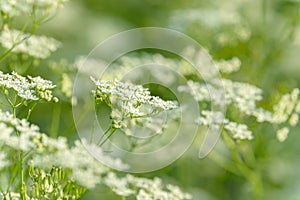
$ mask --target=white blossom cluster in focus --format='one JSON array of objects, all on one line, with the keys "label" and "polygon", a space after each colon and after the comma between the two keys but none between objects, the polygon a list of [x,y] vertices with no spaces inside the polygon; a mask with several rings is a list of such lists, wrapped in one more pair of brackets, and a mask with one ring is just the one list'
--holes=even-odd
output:
[{"label": "white blossom cluster in focus", "polygon": [[49,101],[53,100],[54,102],[58,101],[58,99],[52,95],[52,91],[55,87],[51,81],[47,80],[44,79],[38,76],[39,77],[34,77],[28,76],[27,78],[22,76],[15,72],[13,72],[10,74],[4,74],[4,73],[0,71],[0,85],[4,91],[4,93],[7,93],[6,89],[13,89],[18,95],[20,97],[26,100],[28,100],[37,101],[42,99],[48,101]]},{"label": "white blossom cluster in focus", "polygon": [[20,31],[15,29],[11,30],[7,28],[6,28],[1,32],[0,39],[0,43],[3,47],[16,53],[24,53],[36,58],[44,59],[50,56],[52,52],[56,51],[60,46],[61,45],[58,41],[54,39],[49,37],[43,36],[30,35],[29,33],[24,33]]},{"label": "white blossom cluster in focus", "polygon": [[110,80],[96,80],[93,78],[91,78],[97,87],[96,90],[92,91],[95,98],[97,100],[106,102],[112,109],[111,117],[113,121],[114,128],[126,128],[126,124],[124,124],[124,119],[143,118],[149,117],[161,112],[171,110],[177,108],[177,104],[172,101],[165,101],[160,98],[156,96],[151,96],[149,89],[145,88],[140,85],[135,85],[131,83],[124,83],[117,80],[112,81]]}]

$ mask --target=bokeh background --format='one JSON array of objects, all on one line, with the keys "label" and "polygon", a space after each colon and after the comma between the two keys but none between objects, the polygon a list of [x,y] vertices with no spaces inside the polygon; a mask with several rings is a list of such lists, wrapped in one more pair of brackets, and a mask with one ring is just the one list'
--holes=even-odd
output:
[{"label": "bokeh background", "polygon": [[[53,20],[45,24],[39,29],[39,33],[51,36],[61,41],[64,45],[50,58],[55,61],[63,59],[73,62],[81,55],[86,55],[98,44],[110,36],[125,30],[140,27],[166,27],[180,31],[192,37],[209,50],[214,59],[227,59],[237,56],[242,62],[242,66],[240,71],[229,76],[233,80],[247,82],[254,84],[264,90],[266,98],[261,104],[267,108],[271,108],[279,94],[285,93],[296,87],[300,87],[300,66],[299,62],[300,48],[300,0],[225,0],[221,1],[187,0],[132,0],[128,1],[114,0],[107,1],[101,0],[72,0],[62,9]],[[250,189],[244,179],[227,172],[209,159],[198,159],[199,138],[196,138],[195,143],[184,156],[170,166],[158,171],[140,175],[147,177],[159,176],[167,182],[176,184],[194,195],[194,199],[215,200],[251,199]],[[275,135],[270,128],[259,129],[260,141],[253,141],[260,166],[268,175],[264,181],[265,199],[276,199],[295,200],[300,199],[300,144],[300,126],[292,128],[288,139],[282,143],[277,141]],[[78,138],[73,123],[71,105],[63,102],[59,105],[64,109],[56,109],[57,105],[40,105],[33,114],[32,121],[42,127],[43,131],[53,133],[58,132],[72,141]],[[82,199],[86,200],[91,199],[113,200],[118,198],[107,188],[100,186],[94,190],[87,192]],[[48,77],[52,80],[58,79],[53,74],[44,69],[38,68],[30,73]],[[58,111],[60,118],[54,127],[47,122],[55,120],[50,117]],[[50,113],[41,116],[39,112]]]}]

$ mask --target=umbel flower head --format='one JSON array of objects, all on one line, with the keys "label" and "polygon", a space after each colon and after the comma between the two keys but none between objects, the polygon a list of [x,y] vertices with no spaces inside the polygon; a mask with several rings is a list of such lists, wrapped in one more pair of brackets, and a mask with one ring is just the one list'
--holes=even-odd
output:
[{"label": "umbel flower head", "polygon": [[97,102],[98,101],[103,101],[107,103],[112,109],[111,117],[113,121],[113,125],[117,128],[123,128],[127,126],[123,123],[125,119],[143,118],[150,117],[160,112],[165,111],[171,110],[177,108],[176,102],[170,101],[166,101],[156,96],[151,96],[149,89],[143,87],[143,86],[130,83],[126,83],[115,80],[97,80],[92,77],[91,76],[91,80],[96,84],[96,90],[93,90],[92,92]]},{"label": "umbel flower head", "polygon": [[8,17],[13,17],[18,16],[24,14],[40,13],[44,16],[46,16],[55,12],[67,2],[67,0],[1,0],[0,2],[0,6],[1,12]]},{"label": "umbel flower head", "polygon": [[30,76],[24,77],[15,72],[13,72],[10,74],[4,74],[4,73],[0,71],[0,86],[4,90],[5,94],[8,89],[12,89],[16,92],[18,96],[26,100],[28,100],[37,101],[42,99],[48,101],[57,101],[58,99],[52,95],[52,89],[56,87],[51,81],[47,80],[44,79],[38,76],[39,77],[32,77]]},{"label": "umbel flower head", "polygon": [[41,36],[31,35],[27,33],[24,33],[18,30],[11,30],[7,28],[2,31],[2,32],[0,36],[0,42],[3,47],[7,49],[11,49],[13,51],[11,52],[20,53],[24,53],[36,58],[44,59],[50,56],[52,52],[56,51],[59,47],[61,43],[56,40],[45,36]]}]

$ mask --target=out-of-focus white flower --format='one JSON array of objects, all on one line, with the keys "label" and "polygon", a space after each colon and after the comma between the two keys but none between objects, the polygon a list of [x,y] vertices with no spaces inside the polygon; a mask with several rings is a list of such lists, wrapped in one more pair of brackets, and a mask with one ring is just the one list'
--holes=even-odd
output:
[{"label": "out-of-focus white flower", "polygon": [[224,129],[228,131],[232,136],[234,139],[243,140],[252,140],[253,136],[252,132],[248,129],[247,125],[234,122],[227,120],[229,119],[224,118],[224,114],[221,112],[203,110],[200,117],[195,120],[196,123],[200,125],[206,126],[215,125],[219,126],[224,125]]},{"label": "out-of-focus white flower", "polygon": [[289,124],[292,126],[296,126],[298,124],[299,120],[299,115],[295,113],[293,114],[292,114],[289,120]]},{"label": "out-of-focus white flower", "polygon": [[55,12],[65,4],[68,0],[1,0],[0,3],[0,10],[5,14],[10,17],[13,17],[18,16],[24,14],[31,14],[34,12],[38,13],[42,15],[47,15],[43,17],[45,17],[48,15],[52,14]]},{"label": "out-of-focus white flower", "polygon": [[45,36],[41,36],[31,35],[27,33],[24,33],[18,30],[16,30],[4,29],[1,34],[0,37],[0,42],[3,47],[7,49],[12,49],[12,52],[20,53],[24,53],[29,55],[33,57],[44,59],[50,56],[52,52],[56,51],[59,47],[61,44],[57,40]]},{"label": "out-of-focus white flower", "polygon": [[249,130],[248,129],[247,125],[243,124],[239,124],[234,122],[228,122],[228,123],[224,125],[224,128],[231,133],[233,138],[243,140],[248,139],[246,140],[251,140],[253,139],[253,135],[251,131]]},{"label": "out-of-focus white flower", "polygon": [[179,86],[178,89],[181,92],[188,92],[193,96],[195,100],[201,102],[201,101],[212,102],[218,105],[223,101],[227,105],[232,105],[238,108],[241,112],[246,114],[250,116],[255,116],[258,122],[268,121],[272,121],[272,115],[270,111],[265,110],[262,108],[256,108],[256,101],[262,100],[262,90],[248,83],[236,82],[226,79],[222,79],[223,86],[225,91],[224,99],[217,98],[211,95],[210,91],[214,91],[214,93],[218,93],[217,88],[218,86],[214,86],[208,83],[204,84],[196,82],[189,80],[185,86]]},{"label": "out-of-focus white flower", "polygon": [[[0,152],[0,171],[4,168],[10,165],[10,163],[7,158],[7,154],[4,152]],[[1,123],[0,125],[0,129],[3,130],[1,126]]]},{"label": "out-of-focus white flower", "polygon": [[7,89],[12,89],[16,91],[19,97],[29,100],[37,101],[41,99],[48,101],[54,100],[54,98],[52,95],[52,89],[56,87],[57,86],[53,85],[51,81],[43,79],[40,77],[34,77],[28,76],[28,78],[21,76],[15,72],[13,72],[10,74],[5,74],[0,71],[0,86],[2,86]]},{"label": "out-of-focus white flower", "polygon": [[231,58],[233,59],[227,60],[222,60],[215,62],[215,63],[219,70],[223,73],[229,74],[233,72],[235,72],[239,70],[241,65],[241,61],[236,57]]},{"label": "out-of-focus white flower", "polygon": [[225,119],[224,118],[224,114],[222,112],[214,111],[203,110],[202,112],[201,110],[201,116],[195,120],[196,123],[200,125],[208,126],[213,124],[218,125],[220,125],[227,122],[229,120]]},{"label": "out-of-focus white flower", "polygon": [[289,129],[286,127],[283,128],[278,130],[276,134],[278,141],[283,142],[287,139],[289,133]]},{"label": "out-of-focus white flower", "polygon": [[73,85],[72,81],[69,76],[65,73],[62,74],[61,86],[61,90],[64,95],[69,98],[72,96],[72,89]]},{"label": "out-of-focus white flower", "polygon": [[133,190],[129,188],[129,184],[126,178],[119,178],[113,173],[108,173],[108,174],[105,178],[104,183],[109,187],[113,190],[112,191],[121,196],[129,196],[135,194],[135,190]]},{"label": "out-of-focus white flower", "polygon": [[166,185],[166,190],[162,183],[161,179],[157,178],[151,179],[135,177],[131,175],[127,175],[127,176],[122,178],[118,178],[115,173],[109,173],[105,178],[105,184],[111,188],[115,193],[119,195],[124,196],[136,195],[136,199],[144,200],[148,199],[150,200],[154,199],[167,200],[180,200],[191,199],[191,195],[188,194],[181,191],[179,187],[171,185]]},{"label": "out-of-focus white flower", "polygon": [[[290,93],[288,93],[282,96],[280,100],[274,107],[274,111],[273,122],[277,124],[280,124],[286,122],[293,113],[297,113],[297,104],[299,104],[299,90],[300,89],[296,88]],[[293,119],[291,120],[292,124],[296,121],[296,116],[293,116]]]}]

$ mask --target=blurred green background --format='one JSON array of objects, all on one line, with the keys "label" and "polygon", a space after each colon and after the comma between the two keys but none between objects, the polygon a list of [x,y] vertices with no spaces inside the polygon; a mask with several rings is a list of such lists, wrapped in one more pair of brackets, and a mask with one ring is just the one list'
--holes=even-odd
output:
[{"label": "blurred green background", "polygon": [[[261,104],[268,108],[276,100],[276,94],[286,93],[295,87],[300,87],[300,28],[299,24],[300,16],[299,6],[300,2],[296,0],[226,0],[222,1],[180,0],[143,0],[131,0],[127,1],[115,0],[106,1],[102,0],[73,0],[68,3],[53,20],[41,27],[39,33],[51,36],[62,42],[63,46],[52,57],[53,61],[65,58],[71,62],[81,55],[87,55],[95,46],[108,37],[119,32],[133,28],[151,26],[173,28],[183,32],[195,39],[202,45],[207,48],[215,59],[225,59],[236,56],[242,60],[242,70],[228,77],[234,80],[252,83],[264,90],[266,98]],[[148,177],[160,176],[164,181],[179,185],[184,190],[192,193],[195,199],[211,200],[216,199],[228,200],[237,199],[251,199],[250,190],[244,179],[236,176],[224,170],[209,159],[198,160],[199,137],[194,144],[184,156],[170,166],[158,171],[142,175]],[[260,135],[263,139],[259,145],[255,140],[261,167],[268,175],[264,181],[265,185],[265,199],[276,199],[295,200],[300,199],[300,144],[300,125],[292,129],[289,138],[283,143],[279,143],[270,129],[261,129]],[[58,127],[60,134],[73,139],[79,138],[73,127],[72,114],[70,104],[60,103],[64,107]],[[86,200],[93,199],[113,200],[118,198],[109,190],[102,185],[94,190],[88,192],[82,199]],[[31,119],[47,132],[51,132],[51,127],[44,123],[54,120],[47,115],[40,116],[38,112]],[[240,19],[238,23],[231,23],[227,24],[220,19],[221,15],[229,16],[236,12]],[[250,31],[248,38],[240,39],[235,30],[242,27],[246,31]],[[55,106],[41,105],[39,109],[47,113],[56,112]],[[49,73],[44,69],[38,69],[30,73],[35,74],[41,74],[47,77]],[[211,16],[215,16],[215,26],[206,25],[204,20],[209,20]],[[189,17],[189,13],[196,13],[195,18]],[[220,42],[220,38],[227,39],[227,41]],[[183,15],[177,14],[184,10]],[[56,76],[48,78],[55,80]],[[200,13],[212,12],[204,15]],[[221,20],[221,25],[216,24]]]}]

